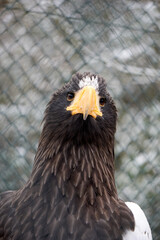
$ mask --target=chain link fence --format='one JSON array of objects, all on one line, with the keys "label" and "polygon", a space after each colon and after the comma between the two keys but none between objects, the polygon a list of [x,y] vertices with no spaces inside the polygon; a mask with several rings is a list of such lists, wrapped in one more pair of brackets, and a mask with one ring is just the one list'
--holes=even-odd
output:
[{"label": "chain link fence", "polygon": [[45,107],[53,91],[69,80],[73,73],[88,71],[100,74],[107,80],[109,91],[115,100],[119,112],[119,116],[116,137],[116,181],[119,194],[122,199],[137,202],[145,211],[151,226],[154,240],[160,240],[160,137],[160,12],[160,5],[159,1],[103,0],[81,0],[77,1],[71,0],[27,0],[0,0],[0,96],[0,192],[10,189],[17,189],[25,183],[30,175],[41,129],[41,123]]}]

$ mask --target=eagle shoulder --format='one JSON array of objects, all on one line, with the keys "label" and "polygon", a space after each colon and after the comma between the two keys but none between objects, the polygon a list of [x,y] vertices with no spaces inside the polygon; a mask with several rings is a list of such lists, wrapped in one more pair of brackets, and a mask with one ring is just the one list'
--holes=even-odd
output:
[{"label": "eagle shoulder", "polygon": [[135,227],[134,231],[129,230],[125,232],[125,234],[123,236],[123,240],[152,240],[152,236],[150,227],[147,219],[143,211],[140,207],[140,206],[135,203],[131,202],[125,202],[125,203],[132,212],[134,217],[135,223]]}]

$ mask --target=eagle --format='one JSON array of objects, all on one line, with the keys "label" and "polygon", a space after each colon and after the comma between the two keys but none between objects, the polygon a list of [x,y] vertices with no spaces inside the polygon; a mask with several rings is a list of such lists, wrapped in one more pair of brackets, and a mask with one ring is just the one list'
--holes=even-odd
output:
[{"label": "eagle", "polygon": [[8,191],[0,194],[0,240],[98,240],[151,240],[152,238],[150,227],[144,213],[136,203],[122,201],[118,196],[115,183],[114,170],[114,137],[116,130],[117,110],[114,102],[107,90],[106,81],[98,75],[86,72],[82,74],[76,73],[69,82],[64,85],[61,89],[54,93],[46,108],[43,121],[43,127],[31,175],[29,179],[23,187],[16,191]]}]

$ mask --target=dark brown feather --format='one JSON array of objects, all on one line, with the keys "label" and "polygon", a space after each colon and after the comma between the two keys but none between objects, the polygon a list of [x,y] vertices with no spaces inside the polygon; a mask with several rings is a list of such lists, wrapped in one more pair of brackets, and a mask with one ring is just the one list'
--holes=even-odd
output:
[{"label": "dark brown feather", "polygon": [[114,176],[114,136],[116,129],[116,108],[112,99],[106,91],[105,81],[100,77],[98,78],[100,94],[107,97],[107,106],[103,113],[103,118],[97,118],[96,120],[89,116],[85,123],[80,115],[71,116],[65,109],[67,91],[78,91],[78,81],[88,74],[91,78],[93,76],[87,72],[84,75],[76,74],[69,83],[56,93],[53,96],[47,107],[45,114],[43,130],[40,139],[38,150],[36,155],[32,173],[30,178],[23,188],[17,191],[4,193],[0,195],[0,240],[17,240],[21,239],[30,240],[90,240],[122,240],[123,233],[128,229],[134,229],[134,222],[133,215],[123,201],[118,199]]}]

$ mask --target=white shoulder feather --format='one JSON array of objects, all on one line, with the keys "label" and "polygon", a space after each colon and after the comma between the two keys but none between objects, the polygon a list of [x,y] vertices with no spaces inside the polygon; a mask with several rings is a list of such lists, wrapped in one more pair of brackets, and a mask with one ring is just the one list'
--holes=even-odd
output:
[{"label": "white shoulder feather", "polygon": [[140,207],[136,204],[132,202],[125,202],[125,203],[132,212],[134,216],[135,222],[135,227],[134,231],[128,230],[130,231],[126,231],[126,232],[123,236],[123,240],[152,240],[152,236],[150,227],[146,217],[144,213]]}]

